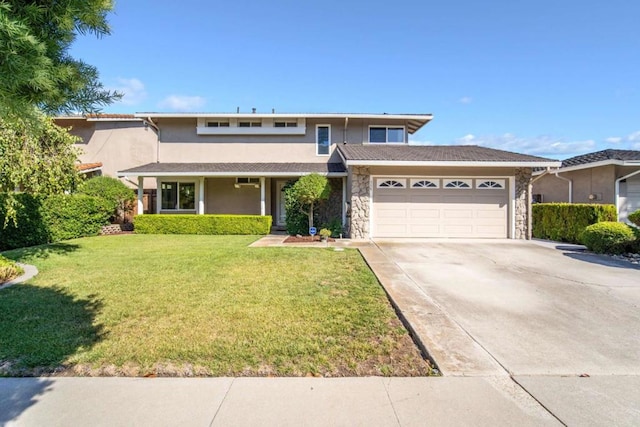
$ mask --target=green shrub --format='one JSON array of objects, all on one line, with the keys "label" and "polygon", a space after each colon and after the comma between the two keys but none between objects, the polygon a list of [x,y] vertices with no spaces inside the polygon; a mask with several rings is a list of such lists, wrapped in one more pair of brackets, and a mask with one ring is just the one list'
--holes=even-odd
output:
[{"label": "green shrub", "polygon": [[322,228],[319,232],[320,237],[326,239],[332,236],[332,231],[331,230],[326,228]]},{"label": "green shrub", "polygon": [[4,202],[8,195],[0,193],[0,250],[6,250],[37,245],[74,238],[98,234],[101,226],[107,224],[111,213],[109,205],[101,198],[78,194],[66,195],[57,195],[45,197],[22,193],[12,194],[14,202],[13,206],[16,212],[15,222],[11,220],[6,221],[6,206]]},{"label": "green shrub", "polygon": [[628,220],[637,226],[640,227],[640,209],[639,209],[635,211],[628,216]]},{"label": "green shrub", "polygon": [[588,249],[596,253],[617,254],[623,253],[627,251],[629,246],[635,241],[635,235],[631,227],[626,224],[618,222],[600,222],[586,227],[582,235],[582,241]]},{"label": "green shrub", "polygon": [[5,258],[0,255],[0,284],[8,281],[20,276],[24,273],[24,270],[14,262]]},{"label": "green shrub", "polygon": [[48,243],[50,240],[50,235],[48,227],[42,217],[42,207],[43,197],[24,193],[17,193],[11,194],[16,215],[15,222],[11,219],[7,219],[7,201],[10,196],[4,193],[0,193],[0,251]]},{"label": "green shrub", "polygon": [[246,215],[207,215],[185,214],[147,214],[134,217],[135,232],[141,234],[189,234],[212,235],[264,235],[270,232],[272,220],[272,216]]},{"label": "green shrub", "polygon": [[102,198],[107,202],[112,212],[110,220],[115,220],[121,217],[126,213],[131,211],[136,197],[134,191],[118,179],[106,176],[96,176],[80,184],[77,193]]},{"label": "green shrub", "polygon": [[587,204],[551,203],[542,203],[532,205],[532,237],[574,243],[581,243],[580,237],[587,226],[600,222],[607,221],[617,221],[617,215],[615,205]]},{"label": "green shrub", "polygon": [[80,194],[50,196],[43,200],[42,216],[48,227],[51,242],[87,236],[97,235],[103,225],[108,224],[112,211],[112,206],[106,199]]},{"label": "green shrub", "polygon": [[323,224],[323,228],[325,228],[331,230],[331,237],[338,238],[344,232],[341,218],[334,218],[327,224]]}]

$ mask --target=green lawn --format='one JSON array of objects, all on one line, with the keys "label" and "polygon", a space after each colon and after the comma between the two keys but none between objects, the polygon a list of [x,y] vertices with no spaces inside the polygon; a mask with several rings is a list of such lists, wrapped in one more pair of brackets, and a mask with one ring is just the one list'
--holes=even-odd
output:
[{"label": "green lawn", "polygon": [[334,376],[357,375],[426,375],[430,370],[396,316],[379,284],[357,251],[308,248],[247,248],[257,237],[233,236],[120,235],[79,239],[58,244],[5,252],[7,258],[36,265],[40,271],[39,275],[27,283],[0,290],[0,375],[35,375],[55,372],[64,375],[232,375],[317,375]]}]

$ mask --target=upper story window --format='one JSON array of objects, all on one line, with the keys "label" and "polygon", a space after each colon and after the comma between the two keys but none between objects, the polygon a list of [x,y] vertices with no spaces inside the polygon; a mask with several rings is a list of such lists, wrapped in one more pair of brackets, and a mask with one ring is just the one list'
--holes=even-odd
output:
[{"label": "upper story window", "polygon": [[283,128],[287,127],[289,128],[293,128],[297,127],[297,122],[274,122],[274,127],[279,128]]},{"label": "upper story window", "polygon": [[229,127],[229,122],[227,121],[207,121],[206,126],[209,127]]},{"label": "upper story window", "polygon": [[316,145],[317,155],[329,155],[330,149],[330,139],[331,141],[330,133],[330,129],[331,131],[330,125],[316,125]]},{"label": "upper story window", "polygon": [[253,122],[245,121],[240,121],[238,124],[239,127],[262,127],[262,123],[259,121],[251,121]]},{"label": "upper story window", "polygon": [[370,126],[369,129],[369,143],[405,143],[405,131],[404,127],[378,126]]}]

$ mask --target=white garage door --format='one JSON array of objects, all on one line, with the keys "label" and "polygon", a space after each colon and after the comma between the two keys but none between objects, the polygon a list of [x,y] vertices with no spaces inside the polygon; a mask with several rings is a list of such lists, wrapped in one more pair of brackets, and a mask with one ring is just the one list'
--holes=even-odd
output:
[{"label": "white garage door", "polygon": [[506,178],[386,178],[375,177],[374,181],[373,198],[373,222],[372,237],[461,237],[484,238],[506,238],[508,234],[508,195]]}]

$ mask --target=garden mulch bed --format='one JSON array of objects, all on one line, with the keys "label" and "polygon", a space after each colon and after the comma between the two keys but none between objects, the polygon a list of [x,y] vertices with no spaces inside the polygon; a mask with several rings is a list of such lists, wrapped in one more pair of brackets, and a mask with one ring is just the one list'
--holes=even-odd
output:
[{"label": "garden mulch bed", "polygon": [[[283,243],[302,243],[321,242],[320,237],[318,236],[302,236],[298,235],[296,236],[289,236],[285,239]],[[336,240],[333,238],[329,238],[328,240],[329,242],[333,242]]]}]

